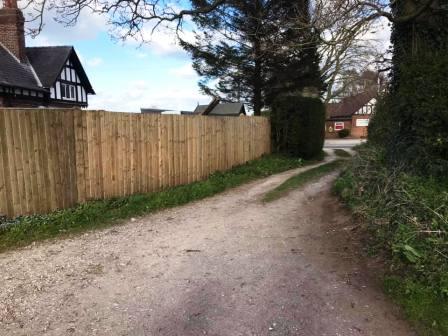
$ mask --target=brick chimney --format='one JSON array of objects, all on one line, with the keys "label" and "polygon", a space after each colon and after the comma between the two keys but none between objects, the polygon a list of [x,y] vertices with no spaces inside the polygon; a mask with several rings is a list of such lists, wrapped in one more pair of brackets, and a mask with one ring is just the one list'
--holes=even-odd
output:
[{"label": "brick chimney", "polygon": [[17,0],[3,0],[3,8],[0,9],[0,42],[13,54],[23,63],[27,62],[25,47],[24,24],[24,17],[20,9],[18,9]]}]

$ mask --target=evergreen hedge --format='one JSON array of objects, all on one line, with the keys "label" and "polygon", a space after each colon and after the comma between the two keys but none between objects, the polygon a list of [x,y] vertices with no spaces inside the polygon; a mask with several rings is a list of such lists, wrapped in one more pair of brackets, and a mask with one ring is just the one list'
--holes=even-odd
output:
[{"label": "evergreen hedge", "polygon": [[271,116],[273,140],[275,148],[278,152],[307,159],[318,156],[321,152],[323,147],[325,134],[325,107],[319,98],[311,98],[298,95],[280,95],[275,100],[272,106],[272,112]]},{"label": "evergreen hedge", "polygon": [[416,57],[410,57],[400,65],[400,83],[386,96],[378,104],[376,113],[369,128],[369,140],[385,148],[387,160],[392,164],[402,166],[408,170],[426,175],[444,176],[448,171],[448,51],[429,55],[420,54]]}]

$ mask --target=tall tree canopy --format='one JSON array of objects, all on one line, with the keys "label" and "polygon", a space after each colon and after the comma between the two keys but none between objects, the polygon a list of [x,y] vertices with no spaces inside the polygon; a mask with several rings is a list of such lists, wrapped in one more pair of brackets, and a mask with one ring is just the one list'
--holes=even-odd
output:
[{"label": "tall tree canopy", "polygon": [[[230,101],[246,101],[253,107],[255,114],[259,115],[263,106],[270,103],[278,93],[286,91],[298,91],[306,87],[314,87],[319,92],[323,87],[319,72],[319,59],[316,49],[317,40],[310,30],[299,26],[298,16],[309,18],[309,1],[271,0],[245,0],[243,1],[228,1],[218,9],[202,16],[197,16],[193,20],[197,27],[194,42],[181,41],[182,46],[192,55],[194,68],[202,78],[199,84],[203,92],[224,98]],[[197,9],[208,5],[202,0],[194,0],[192,8]],[[297,42],[293,44],[289,43],[291,39]]]},{"label": "tall tree canopy", "polygon": [[448,0],[431,1],[421,0],[401,0],[393,3],[393,29],[392,33],[393,51],[390,91],[380,105],[369,131],[369,139],[384,147],[387,161],[394,165],[420,174],[447,177],[448,167],[448,28],[446,24],[448,18]]},{"label": "tall tree canopy", "polygon": [[[144,40],[148,37],[148,27],[156,32],[158,28],[166,25],[180,30],[188,19],[202,21],[205,26],[208,17],[222,18],[228,21],[220,26],[231,26],[227,34],[234,29],[231,14],[240,15],[253,25],[264,30],[255,32],[257,36],[274,33],[265,26],[269,21],[281,29],[281,33],[289,29],[289,33],[272,41],[262,40],[260,46],[267,46],[261,53],[303,48],[303,36],[312,32],[321,42],[319,52],[323,56],[322,71],[328,89],[325,96],[328,101],[334,94],[334,88],[341,72],[352,67],[353,62],[364,67],[376,56],[376,48],[367,42],[363,34],[373,27],[371,23],[382,17],[393,17],[386,0],[312,0],[312,15],[302,9],[308,6],[308,0],[304,1],[268,0],[264,1],[208,0],[198,1],[166,0],[25,0],[22,2],[36,24],[29,26],[34,34],[38,33],[43,26],[45,15],[52,15],[57,21],[70,25],[75,24],[81,12],[88,11],[105,16],[109,21],[114,36],[122,39],[133,38]],[[246,84],[247,76],[240,73],[233,73],[227,80],[222,80],[222,91],[229,89],[228,82],[237,82],[232,86],[237,89],[232,93],[233,99],[244,98],[242,89]],[[231,51],[231,55],[237,57],[242,57],[247,50]],[[267,66],[258,61],[257,66],[261,65],[264,75],[268,76]],[[226,40],[226,35],[213,34],[217,41]],[[285,60],[279,52],[279,67]],[[316,58],[315,51],[310,50],[311,59]],[[227,44],[235,47],[235,42],[230,39]],[[259,25],[261,18],[264,24]],[[256,40],[256,36],[252,36],[252,40]],[[262,101],[262,97],[254,100]],[[249,27],[242,27],[249,31]]]}]

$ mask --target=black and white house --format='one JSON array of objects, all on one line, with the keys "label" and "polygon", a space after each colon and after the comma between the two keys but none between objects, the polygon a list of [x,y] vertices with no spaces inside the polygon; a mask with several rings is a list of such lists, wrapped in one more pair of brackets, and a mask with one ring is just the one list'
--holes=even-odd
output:
[{"label": "black and white house", "polygon": [[65,108],[76,107],[88,107],[88,95],[95,93],[84,69],[73,47],[69,46],[41,47],[25,47],[24,26],[24,20],[22,12],[18,9],[16,0],[4,0],[4,6],[0,10],[0,107],[61,107]]}]

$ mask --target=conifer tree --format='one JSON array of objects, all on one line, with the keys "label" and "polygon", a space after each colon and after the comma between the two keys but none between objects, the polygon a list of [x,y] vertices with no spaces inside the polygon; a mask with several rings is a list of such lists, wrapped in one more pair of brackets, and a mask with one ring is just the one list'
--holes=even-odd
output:
[{"label": "conifer tree", "polygon": [[[283,0],[279,1],[269,0],[230,1],[213,12],[193,19],[197,27],[194,42],[181,41],[181,45],[192,55],[194,68],[201,77],[199,85],[204,93],[219,96],[226,100],[247,102],[252,106],[255,115],[259,115],[263,107],[270,104],[277,94],[288,92],[296,92],[312,86],[319,93],[323,86],[319,70],[319,59],[316,42],[310,29],[302,29],[298,19],[300,17],[305,19],[309,17],[309,7],[308,0],[300,1]],[[195,0],[193,6],[204,7],[204,0]]]}]

